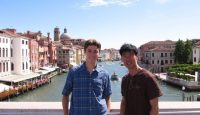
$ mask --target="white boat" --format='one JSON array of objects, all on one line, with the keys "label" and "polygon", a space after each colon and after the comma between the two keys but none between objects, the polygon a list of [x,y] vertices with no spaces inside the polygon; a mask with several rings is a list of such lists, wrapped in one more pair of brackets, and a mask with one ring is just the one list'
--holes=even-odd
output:
[{"label": "white boat", "polygon": [[111,80],[114,81],[118,81],[119,79],[118,75],[114,72],[111,76]]}]

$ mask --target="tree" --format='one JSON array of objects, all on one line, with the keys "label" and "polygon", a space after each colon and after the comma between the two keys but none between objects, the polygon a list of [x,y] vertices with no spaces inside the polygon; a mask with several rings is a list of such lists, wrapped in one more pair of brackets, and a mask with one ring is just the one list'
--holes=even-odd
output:
[{"label": "tree", "polygon": [[185,59],[183,58],[184,56],[184,47],[185,49],[184,41],[179,39],[176,43],[175,51],[174,54],[175,58],[175,62],[179,64],[183,64]]},{"label": "tree", "polygon": [[175,62],[178,64],[187,64],[192,63],[192,41],[187,39],[185,42],[179,39],[176,43],[175,51],[174,54],[175,58]]},{"label": "tree", "polygon": [[183,58],[184,56],[184,62],[188,63],[186,64],[192,63],[192,41],[187,39],[185,43],[184,54]]}]

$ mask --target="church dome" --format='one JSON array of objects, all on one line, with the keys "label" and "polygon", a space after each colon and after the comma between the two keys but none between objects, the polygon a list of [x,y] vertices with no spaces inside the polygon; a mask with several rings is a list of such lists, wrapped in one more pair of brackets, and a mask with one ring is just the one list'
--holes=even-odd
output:
[{"label": "church dome", "polygon": [[67,29],[65,27],[64,32],[65,33],[61,34],[60,39],[63,40],[70,40],[72,38],[68,35],[67,34]]}]

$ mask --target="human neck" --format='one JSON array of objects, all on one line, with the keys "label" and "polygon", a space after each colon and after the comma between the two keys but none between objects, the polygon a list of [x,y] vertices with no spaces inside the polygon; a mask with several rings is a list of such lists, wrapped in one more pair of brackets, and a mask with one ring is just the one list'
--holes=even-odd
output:
[{"label": "human neck", "polygon": [[90,63],[86,62],[86,66],[87,70],[91,73],[96,66],[96,63]]},{"label": "human neck", "polygon": [[140,72],[142,69],[141,67],[137,65],[137,66],[130,69],[129,70],[129,74],[133,76]]}]

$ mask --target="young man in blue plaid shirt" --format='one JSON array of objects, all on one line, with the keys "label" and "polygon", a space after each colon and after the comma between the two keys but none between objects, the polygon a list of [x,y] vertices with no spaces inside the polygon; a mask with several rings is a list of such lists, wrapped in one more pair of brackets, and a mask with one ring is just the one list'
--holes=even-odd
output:
[{"label": "young man in blue plaid shirt", "polygon": [[[95,40],[94,39],[90,39],[85,42],[84,49],[86,57],[86,59],[84,63],[71,69],[70,70],[68,74],[64,88],[62,92],[63,96],[62,103],[63,107],[64,115],[107,115],[107,114],[110,110],[110,103],[111,87],[110,78],[107,72],[101,67],[97,65],[97,60],[99,56],[101,47],[101,44]],[[71,93],[71,98],[70,109],[68,112],[69,96]]]}]

